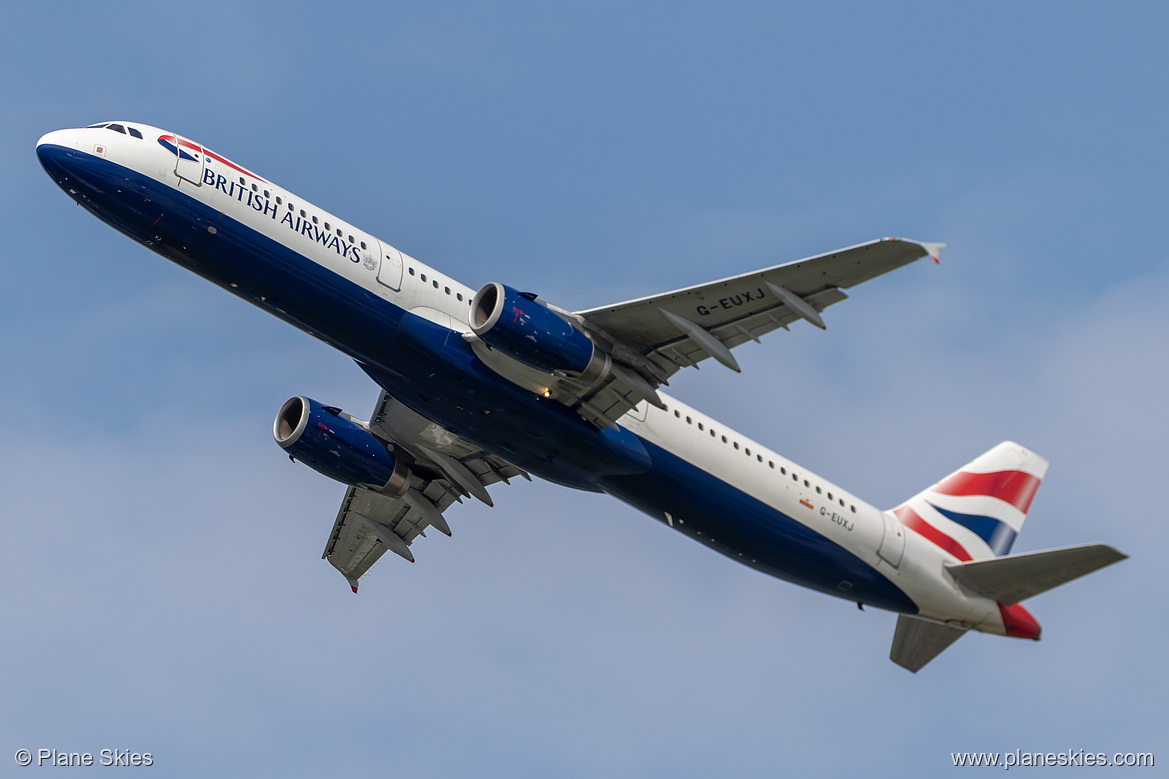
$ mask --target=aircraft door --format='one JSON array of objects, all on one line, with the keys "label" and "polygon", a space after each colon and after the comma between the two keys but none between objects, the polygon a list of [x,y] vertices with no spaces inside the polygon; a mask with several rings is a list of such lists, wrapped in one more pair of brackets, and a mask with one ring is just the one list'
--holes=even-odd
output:
[{"label": "aircraft door", "polygon": [[202,185],[205,161],[205,157],[202,148],[198,145],[175,134],[176,166],[174,172],[180,179],[188,181],[198,186]]},{"label": "aircraft door", "polygon": [[899,566],[905,550],[905,530],[903,524],[890,512],[881,512],[884,523],[884,531],[882,541],[878,551],[879,556],[895,567]]},{"label": "aircraft door", "polygon": [[379,264],[377,275],[378,282],[395,291],[400,291],[403,274],[403,261],[401,253],[393,247],[374,239],[380,247]]}]

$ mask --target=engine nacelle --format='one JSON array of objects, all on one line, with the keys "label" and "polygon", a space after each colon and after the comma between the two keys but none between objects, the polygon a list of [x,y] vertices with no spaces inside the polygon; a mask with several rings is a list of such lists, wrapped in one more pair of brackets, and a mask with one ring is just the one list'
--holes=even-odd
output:
[{"label": "engine nacelle", "polygon": [[363,487],[391,494],[400,494],[409,484],[410,470],[394,457],[374,435],[336,408],[325,406],[310,398],[297,395],[285,402],[275,418],[273,432],[275,440],[292,457],[328,477],[351,486]]},{"label": "engine nacelle", "polygon": [[609,358],[596,347],[592,340],[568,319],[535,299],[534,295],[519,292],[512,288],[492,281],[478,291],[471,304],[471,324],[474,334],[490,346],[525,364],[546,372],[566,371],[601,375]]}]

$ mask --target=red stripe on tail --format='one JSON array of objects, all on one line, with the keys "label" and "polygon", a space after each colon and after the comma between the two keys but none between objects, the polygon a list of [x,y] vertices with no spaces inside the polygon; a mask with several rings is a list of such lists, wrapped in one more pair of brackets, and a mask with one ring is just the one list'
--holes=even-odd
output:
[{"label": "red stripe on tail", "polygon": [[960,472],[946,479],[931,489],[942,494],[954,496],[988,496],[1007,502],[1025,514],[1029,509],[1034,496],[1040,484],[1040,479],[1024,471],[1001,471],[990,473],[974,473]]},{"label": "red stripe on tail", "polygon": [[909,528],[960,560],[965,562],[973,559],[960,543],[931,525],[921,518],[917,513],[907,506],[902,506],[892,511],[904,525]]}]

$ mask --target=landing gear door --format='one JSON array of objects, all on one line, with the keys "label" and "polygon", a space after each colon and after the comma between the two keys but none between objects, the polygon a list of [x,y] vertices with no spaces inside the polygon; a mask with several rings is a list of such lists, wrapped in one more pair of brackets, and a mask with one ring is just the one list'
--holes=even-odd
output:
[{"label": "landing gear door", "polygon": [[884,524],[884,535],[878,552],[879,556],[895,567],[899,566],[905,550],[905,529],[899,520],[890,512],[882,512]]},{"label": "landing gear door", "polygon": [[189,182],[197,186],[201,186],[203,179],[205,160],[203,149],[198,145],[175,134],[174,139],[176,155],[176,166],[174,172],[181,179]]},{"label": "landing gear door", "polygon": [[380,249],[380,263],[378,268],[377,277],[378,282],[395,291],[400,291],[403,274],[403,262],[401,253],[393,247],[379,241]]}]

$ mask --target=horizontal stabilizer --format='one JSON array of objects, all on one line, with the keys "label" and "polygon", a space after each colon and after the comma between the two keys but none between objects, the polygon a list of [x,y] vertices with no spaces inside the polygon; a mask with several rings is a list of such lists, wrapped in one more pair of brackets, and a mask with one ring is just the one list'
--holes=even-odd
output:
[{"label": "horizontal stabilizer", "polygon": [[963,563],[945,564],[946,568],[957,581],[971,590],[1005,605],[1012,605],[1128,557],[1124,554],[1105,544],[1094,544],[996,558]]},{"label": "horizontal stabilizer", "polygon": [[899,615],[889,658],[895,663],[915,673],[966,633],[966,629],[938,623],[912,616]]}]

